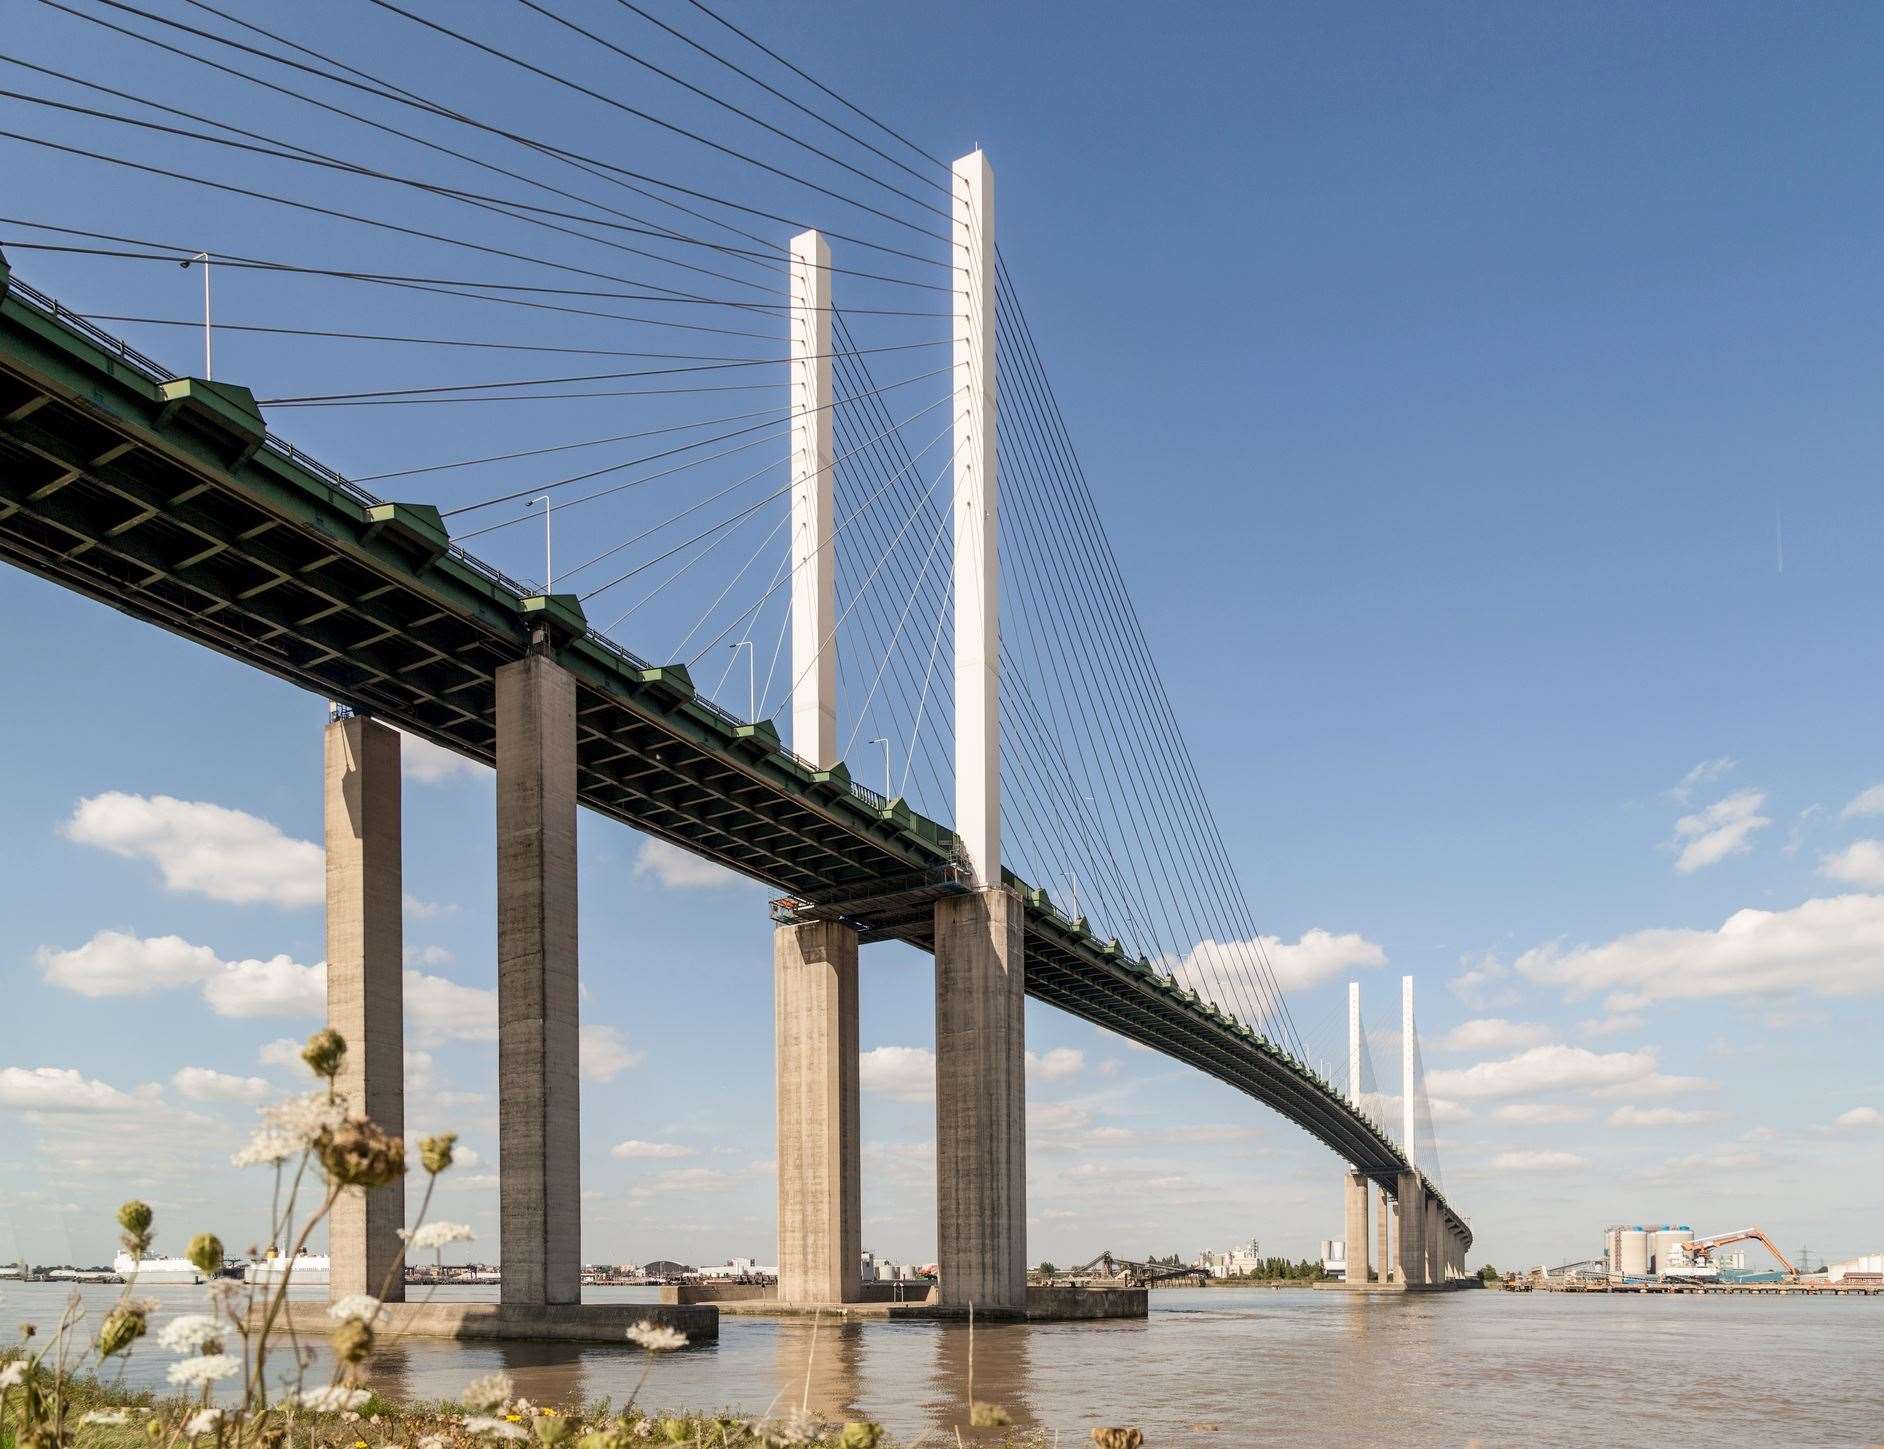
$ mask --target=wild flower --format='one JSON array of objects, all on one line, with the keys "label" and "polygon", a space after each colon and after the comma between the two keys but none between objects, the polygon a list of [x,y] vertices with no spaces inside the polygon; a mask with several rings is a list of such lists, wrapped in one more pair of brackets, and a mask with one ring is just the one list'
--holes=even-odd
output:
[{"label": "wild flower", "polygon": [[371,1398],[371,1391],[338,1385],[328,1385],[303,1390],[294,1396],[296,1404],[316,1412],[337,1412],[359,1408]]},{"label": "wild flower", "polygon": [[0,1392],[20,1385],[24,1378],[27,1362],[23,1359],[15,1359],[0,1366]]},{"label": "wild flower", "polygon": [[346,1046],[344,1038],[332,1028],[326,1028],[311,1035],[301,1053],[302,1058],[316,1075],[331,1080],[336,1077],[345,1058]]},{"label": "wild flower", "polygon": [[220,1239],[213,1234],[201,1233],[192,1238],[186,1250],[186,1258],[207,1277],[214,1278],[221,1272],[224,1262],[224,1248]]},{"label": "wild flower", "polygon": [[388,1134],[367,1117],[349,1117],[338,1125],[327,1128],[313,1140],[313,1149],[329,1179],[334,1185],[373,1188],[390,1183],[404,1173],[404,1140]]},{"label": "wild flower", "polygon": [[213,1353],[185,1359],[171,1365],[167,1372],[168,1381],[174,1385],[192,1388],[201,1387],[213,1382],[234,1376],[241,1370],[241,1364],[237,1359],[225,1353]]},{"label": "wild flower", "polygon": [[685,1347],[688,1340],[684,1334],[674,1329],[643,1321],[627,1329],[626,1338],[649,1353],[667,1352]]},{"label": "wild flower", "polygon": [[530,1437],[529,1432],[516,1423],[490,1416],[468,1416],[462,1421],[465,1432],[476,1435],[485,1435],[504,1440],[524,1440]]},{"label": "wild flower", "polygon": [[305,1144],[286,1131],[266,1125],[255,1130],[248,1143],[231,1157],[231,1164],[237,1167],[277,1165],[300,1152]]},{"label": "wild flower", "polygon": [[414,1449],[445,1449],[446,1441],[440,1434],[422,1435],[416,1442]]},{"label": "wild flower", "polygon": [[141,1256],[148,1248],[152,1239],[153,1211],[147,1203],[135,1199],[124,1202],[118,1211],[117,1220],[123,1231],[122,1243],[133,1256]]},{"label": "wild flower", "polygon": [[475,1234],[469,1225],[444,1221],[437,1221],[425,1224],[414,1230],[399,1229],[399,1233],[407,1242],[410,1247],[417,1250],[436,1250],[455,1242],[474,1240]]},{"label": "wild flower", "polygon": [[495,1372],[471,1381],[461,1393],[460,1402],[475,1413],[492,1413],[513,1396],[514,1388],[512,1380],[502,1372]]},{"label": "wild flower", "polygon": [[213,1316],[205,1314],[183,1314],[164,1324],[156,1335],[159,1345],[169,1351],[192,1354],[219,1350],[223,1331],[221,1323]]},{"label": "wild flower", "polygon": [[372,1352],[374,1341],[374,1332],[366,1322],[356,1318],[348,1318],[331,1335],[330,1342],[337,1359],[344,1363],[357,1364],[364,1362]]},{"label": "wild flower", "polygon": [[81,1425],[117,1426],[127,1423],[130,1417],[129,1410],[123,1408],[91,1410],[85,1413],[79,1421]]},{"label": "wild flower", "polygon": [[220,1408],[204,1408],[198,1412],[185,1423],[183,1433],[191,1438],[214,1432],[222,1420],[223,1412]]},{"label": "wild flower", "polygon": [[426,1172],[435,1176],[452,1165],[457,1133],[446,1132],[423,1138],[420,1143],[421,1162]]},{"label": "wild flower", "polygon": [[332,1303],[328,1309],[328,1316],[338,1322],[343,1322],[356,1319],[370,1325],[382,1311],[382,1305],[379,1299],[369,1294],[360,1293],[348,1295]]}]

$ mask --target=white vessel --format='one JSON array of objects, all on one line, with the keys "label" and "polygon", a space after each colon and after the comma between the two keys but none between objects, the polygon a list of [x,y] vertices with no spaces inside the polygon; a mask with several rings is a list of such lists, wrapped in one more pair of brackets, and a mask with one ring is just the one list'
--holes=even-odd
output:
[{"label": "white vessel", "polygon": [[244,1281],[255,1285],[278,1286],[284,1279],[294,1286],[325,1286],[329,1285],[330,1259],[327,1254],[315,1254],[304,1251],[292,1258],[285,1257],[271,1249],[266,1258],[249,1263],[244,1271]]},{"label": "white vessel", "polygon": [[113,1271],[127,1282],[134,1281],[141,1286],[188,1284],[202,1284],[205,1280],[203,1273],[187,1259],[172,1257],[146,1257],[136,1260],[127,1252],[120,1251],[114,1258]]}]

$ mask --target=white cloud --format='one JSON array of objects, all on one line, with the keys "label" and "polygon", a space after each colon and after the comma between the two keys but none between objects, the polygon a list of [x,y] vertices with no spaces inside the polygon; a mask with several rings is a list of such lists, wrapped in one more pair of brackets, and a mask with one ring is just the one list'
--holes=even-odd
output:
[{"label": "white cloud", "polygon": [[610,1025],[592,1024],[579,1027],[579,1046],[580,1074],[587,1081],[608,1082],[640,1061],[641,1054],[630,1049],[618,1029]]},{"label": "white cloud", "polygon": [[1648,1050],[1599,1054],[1580,1047],[1557,1044],[1534,1047],[1507,1058],[1481,1062],[1467,1068],[1429,1071],[1427,1088],[1432,1095],[1468,1099],[1486,1099],[1617,1086],[1641,1081],[1655,1074],[1656,1054]]},{"label": "white cloud", "polygon": [[1492,1114],[1495,1120],[1529,1126],[1564,1125],[1580,1123],[1589,1119],[1591,1112],[1587,1109],[1564,1104],[1536,1103],[1512,1103],[1498,1107]]},{"label": "white cloud", "polygon": [[1275,936],[1258,936],[1254,947],[1250,941],[1220,942],[1209,938],[1198,943],[1172,971],[1179,983],[1208,996],[1218,991],[1218,983],[1242,981],[1251,985],[1259,970],[1259,958],[1266,958],[1280,990],[1286,992],[1308,988],[1350,971],[1383,967],[1388,959],[1382,947],[1355,933],[1334,934],[1320,928],[1310,928],[1294,943]]},{"label": "white cloud", "polygon": [[0,1067],[0,1108],[28,1111],[65,1114],[111,1113],[133,1111],[157,1098],[156,1088],[141,1089],[137,1094],[128,1094],[100,1080],[87,1078],[77,1070],[44,1066],[35,1068]]},{"label": "white cloud", "polygon": [[1822,874],[1846,883],[1868,888],[1884,888],[1884,840],[1862,839],[1852,843],[1842,851],[1821,858],[1819,869]]},{"label": "white cloud", "polygon": [[1591,1096],[1608,1099],[1672,1096],[1719,1090],[1719,1083],[1709,1078],[1653,1072],[1641,1078],[1598,1088],[1592,1091]]},{"label": "white cloud", "polygon": [[434,944],[421,947],[406,946],[403,953],[404,966],[440,966],[450,964],[454,958],[453,953],[448,949]]},{"label": "white cloud", "polygon": [[1470,1007],[1481,1011],[1517,1001],[1518,994],[1507,982],[1510,968],[1488,951],[1478,963],[1448,980],[1449,989]]},{"label": "white cloud", "polygon": [[1624,1105],[1615,1109],[1607,1119],[1609,1126],[1641,1128],[1697,1126],[1722,1120],[1724,1114],[1715,1111],[1666,1107],[1643,1108],[1632,1105]]},{"label": "white cloud", "polygon": [[1833,1126],[1842,1129],[1856,1129],[1884,1127],[1884,1114],[1874,1107],[1861,1106],[1842,1113],[1834,1119]]},{"label": "white cloud", "polygon": [[326,1008],[326,963],[309,966],[297,963],[284,954],[263,961],[254,959],[225,963],[221,970],[203,983],[203,996],[215,1013],[227,1017],[250,1017],[276,1015],[324,1015]]},{"label": "white cloud", "polygon": [[258,1052],[258,1060],[264,1065],[292,1071],[304,1070],[306,1065],[300,1056],[304,1043],[288,1038],[277,1038],[263,1045]]},{"label": "white cloud", "polygon": [[492,1041],[497,1039],[497,999],[495,990],[465,986],[447,978],[407,969],[402,975],[406,1014],[413,1026],[415,1042],[421,1046],[436,1046],[448,1041]]},{"label": "white cloud", "polygon": [[47,982],[89,997],[137,995],[205,980],[222,966],[211,948],[192,945],[176,935],[142,939],[124,932],[102,930],[80,947],[62,951],[41,946],[36,957]]},{"label": "white cloud", "polygon": [[1587,1019],[1578,1023],[1579,1034],[1592,1037],[1622,1034],[1638,1030],[1645,1025],[1645,1019],[1641,1014],[1630,1012],[1616,1012],[1600,1018]]},{"label": "white cloud", "polygon": [[1492,1051],[1509,1050],[1541,1044],[1550,1040],[1551,1031],[1539,1023],[1516,1022],[1500,1018],[1480,1018],[1466,1021],[1440,1037],[1436,1044],[1439,1049],[1450,1051]]},{"label": "white cloud", "polygon": [[144,796],[114,791],[81,800],[61,831],[74,842],[99,847],[126,858],[147,860],[157,865],[168,889],[202,894],[216,900],[239,904],[262,902],[289,907],[319,904],[325,895],[322,847],[289,837],[271,822],[245,812],[205,802],[182,801],[166,795]]},{"label": "white cloud", "polygon": [[630,873],[634,879],[652,878],[659,885],[673,889],[708,889],[737,883],[741,878],[721,865],[662,839],[650,837],[644,841]]},{"label": "white cloud", "polygon": [[202,1102],[257,1102],[268,1096],[271,1090],[270,1084],[262,1078],[231,1075],[207,1068],[186,1066],[178,1070],[172,1078],[173,1084],[181,1095],[191,1100]]},{"label": "white cloud", "polygon": [[1676,822],[1674,840],[1669,843],[1679,850],[1675,864],[1677,872],[1688,874],[1717,863],[1731,855],[1747,853],[1752,836],[1772,823],[1770,818],[1759,814],[1766,797],[1762,791],[1742,790],[1725,797],[1699,812],[1682,817]]},{"label": "white cloud", "polygon": [[1702,762],[1693,767],[1678,784],[1665,792],[1668,799],[1681,804],[1687,803],[1695,789],[1702,785],[1714,782],[1736,767],[1737,760],[1724,756]]},{"label": "white cloud", "polygon": [[1841,818],[1848,819],[1857,817],[1884,814],[1884,782],[1867,788],[1851,800],[1841,812]]},{"label": "white cloud", "polygon": [[408,892],[402,895],[402,913],[406,919],[418,921],[430,921],[455,914],[458,908],[455,904],[430,902]]},{"label": "white cloud", "polygon": [[1702,999],[1806,989],[1830,997],[1884,991],[1884,897],[1858,894],[1812,899],[1780,912],[1745,908],[1729,917],[1718,930],[1650,929],[1628,934],[1605,944],[1566,950],[1556,943],[1524,952],[1516,968],[1532,981],[1564,987],[1572,996],[1603,990],[1619,993],[1608,1003],[1613,1011],[1630,1011],[1657,1000]]},{"label": "white cloud", "polygon": [[1526,1172],[1567,1172],[1583,1169],[1589,1165],[1587,1158],[1571,1152],[1554,1150],[1516,1150],[1498,1154],[1491,1161],[1490,1166],[1497,1171]]},{"label": "white cloud", "polygon": [[860,1057],[860,1083],[863,1091],[905,1102],[926,1102],[935,1100],[935,1058],[930,1048],[883,1046],[862,1053]]},{"label": "white cloud", "polygon": [[1026,1053],[1026,1065],[1030,1074],[1045,1082],[1054,1082],[1066,1080],[1078,1075],[1085,1067],[1085,1057],[1083,1051],[1073,1048],[1062,1047],[1051,1049],[1043,1057],[1030,1051]]},{"label": "white cloud", "polygon": [[687,1145],[629,1139],[614,1145],[610,1150],[611,1156],[624,1160],[668,1160],[686,1158],[699,1155],[699,1149]]},{"label": "white cloud", "polygon": [[490,773],[488,766],[442,747],[420,737],[401,731],[401,764],[403,778],[424,785],[442,785],[458,779],[473,778]]}]

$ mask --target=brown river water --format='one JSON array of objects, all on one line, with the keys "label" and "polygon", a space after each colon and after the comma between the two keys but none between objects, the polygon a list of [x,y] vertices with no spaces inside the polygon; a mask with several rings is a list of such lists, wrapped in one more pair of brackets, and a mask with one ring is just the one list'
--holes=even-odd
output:
[{"label": "brown river water", "polygon": [[[1006,1406],[1016,1425],[1078,1449],[1095,1425],[1137,1425],[1150,1445],[1449,1446],[1884,1446],[1884,1299],[1832,1297],[1794,1299],[1470,1293],[1352,1299],[1329,1291],[1154,1290],[1149,1320],[1090,1324],[977,1326],[974,1337],[975,1398]],[[963,1325],[833,1322],[787,1321],[725,1317],[719,1343],[657,1358],[640,1399],[648,1407],[733,1409],[748,1416],[802,1402],[832,1418],[867,1417],[886,1423],[900,1440],[988,1442],[967,1424],[969,1334]],[[469,1378],[502,1367],[533,1401],[563,1404],[629,1395],[648,1360],[630,1345],[467,1345],[405,1339],[375,1354],[373,1379],[390,1397],[453,1398]],[[67,1291],[55,1285],[0,1284],[0,1327],[30,1318],[49,1330]],[[146,1341],[133,1356],[127,1382],[160,1387],[169,1356]],[[200,1309],[202,1289],[148,1289],[168,1313]],[[652,1299],[654,1290],[589,1289],[589,1301]],[[84,1289],[92,1327],[116,1288]]]}]

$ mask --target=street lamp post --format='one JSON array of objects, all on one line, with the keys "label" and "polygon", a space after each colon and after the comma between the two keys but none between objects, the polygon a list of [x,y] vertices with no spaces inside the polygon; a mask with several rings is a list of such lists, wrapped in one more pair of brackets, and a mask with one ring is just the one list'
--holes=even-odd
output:
[{"label": "street lamp post", "polygon": [[204,302],[203,306],[204,330],[204,377],[205,381],[213,379],[211,299],[211,258],[207,252],[201,252],[181,262],[180,266],[187,271],[195,262],[200,261],[203,265]]},{"label": "street lamp post", "polygon": [[886,802],[894,797],[892,785],[891,742],[887,737],[874,737],[870,740],[870,744],[881,744],[883,748],[885,776],[885,784],[884,795]]},{"label": "street lamp post", "polygon": [[738,651],[743,648],[748,650],[749,680],[749,701],[748,724],[756,724],[756,651],[753,640],[747,638],[736,642],[731,646],[736,659]]}]

